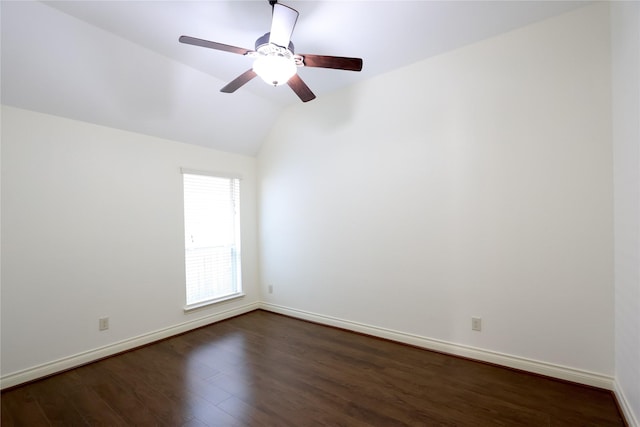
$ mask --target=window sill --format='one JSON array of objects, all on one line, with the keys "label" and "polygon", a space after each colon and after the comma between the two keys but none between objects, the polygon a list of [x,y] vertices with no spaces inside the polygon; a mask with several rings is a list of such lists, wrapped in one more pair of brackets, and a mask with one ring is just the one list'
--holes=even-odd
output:
[{"label": "window sill", "polygon": [[184,306],[184,312],[186,313],[203,308],[220,303],[232,300],[241,298],[245,296],[245,294],[241,292],[233,294],[218,298],[204,301],[197,303]]}]

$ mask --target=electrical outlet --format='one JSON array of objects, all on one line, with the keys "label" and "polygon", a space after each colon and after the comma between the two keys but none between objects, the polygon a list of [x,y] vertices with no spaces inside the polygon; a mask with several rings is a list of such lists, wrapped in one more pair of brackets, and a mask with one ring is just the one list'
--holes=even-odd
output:
[{"label": "electrical outlet", "polygon": [[482,327],[482,322],[481,318],[476,317],[472,317],[472,330],[475,331],[481,331]]},{"label": "electrical outlet", "polygon": [[99,330],[101,331],[108,330],[109,328],[109,318],[107,317],[102,317],[104,318],[99,318]]},{"label": "electrical outlet", "polygon": [[271,294],[273,293],[273,285],[269,285],[268,288],[268,293]]}]

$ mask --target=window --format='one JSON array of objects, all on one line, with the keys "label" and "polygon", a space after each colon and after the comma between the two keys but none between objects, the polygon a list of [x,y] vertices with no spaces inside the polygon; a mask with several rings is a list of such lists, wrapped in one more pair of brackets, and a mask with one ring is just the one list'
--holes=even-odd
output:
[{"label": "window", "polygon": [[241,274],[239,203],[239,178],[215,176],[204,173],[183,170],[184,196],[185,248],[186,294],[186,310],[242,295]]}]

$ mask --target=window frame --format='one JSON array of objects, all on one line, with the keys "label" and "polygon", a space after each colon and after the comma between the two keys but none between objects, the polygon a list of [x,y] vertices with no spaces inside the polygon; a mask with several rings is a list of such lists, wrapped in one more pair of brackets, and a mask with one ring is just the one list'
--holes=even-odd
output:
[{"label": "window frame", "polygon": [[[205,307],[232,300],[244,297],[242,278],[242,259],[241,230],[242,226],[241,215],[241,205],[240,201],[242,192],[242,176],[237,174],[222,173],[184,168],[179,168],[182,176],[183,212],[183,242],[185,242],[183,248],[184,276],[184,300],[185,304],[183,309],[185,313]],[[187,301],[188,285],[187,280],[187,252],[188,248],[186,244],[187,213],[187,209],[185,197],[186,192],[185,183],[185,175],[191,175],[224,179],[228,179],[231,186],[232,180],[236,180],[238,188],[234,217],[236,230],[235,231],[234,246],[237,253],[235,257],[235,261],[238,265],[235,272],[230,273],[236,276],[236,282],[235,291],[230,293],[212,298],[199,301],[188,304]]]}]

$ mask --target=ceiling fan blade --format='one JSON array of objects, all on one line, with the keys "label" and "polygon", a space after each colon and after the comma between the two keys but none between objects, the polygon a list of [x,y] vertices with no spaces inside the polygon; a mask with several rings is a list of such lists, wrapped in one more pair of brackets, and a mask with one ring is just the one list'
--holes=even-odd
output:
[{"label": "ceiling fan blade", "polygon": [[287,6],[277,3],[273,4],[273,11],[269,42],[285,48],[288,48],[290,40],[292,34],[299,14],[297,11]]},{"label": "ceiling fan blade", "polygon": [[312,100],[316,98],[316,97],[310,89],[302,79],[296,74],[292,77],[291,77],[287,83],[303,102],[307,102]]},{"label": "ceiling fan blade", "polygon": [[337,69],[355,71],[362,71],[363,61],[361,58],[340,57],[334,56],[328,56],[308,54],[302,54],[300,55],[303,59],[303,64],[308,67],[315,67]]},{"label": "ceiling fan blade", "polygon": [[252,79],[258,75],[252,70],[254,69],[249,69],[236,78],[221,89],[221,92],[228,93],[232,93],[234,92]]},{"label": "ceiling fan blade", "polygon": [[207,48],[229,52],[244,55],[253,51],[238,47],[215,42],[196,38],[188,36],[183,35],[179,37],[179,42]]}]

